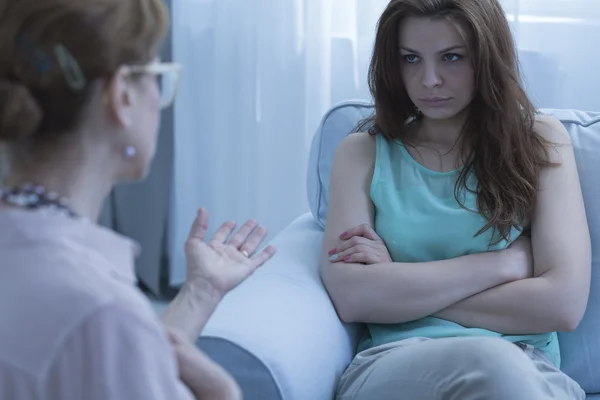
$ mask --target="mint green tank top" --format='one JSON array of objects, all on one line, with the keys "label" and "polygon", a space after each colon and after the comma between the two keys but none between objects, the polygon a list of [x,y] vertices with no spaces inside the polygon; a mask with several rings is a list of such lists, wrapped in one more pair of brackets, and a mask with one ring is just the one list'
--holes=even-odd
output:
[{"label": "mint green tank top", "polygon": [[[385,242],[394,262],[409,262],[413,263],[443,260],[471,254],[504,249],[519,236],[520,230],[513,228],[509,239],[490,246],[493,229],[475,237],[476,233],[486,224],[484,217],[470,210],[476,210],[476,194],[463,190],[461,199],[468,210],[461,207],[455,197],[454,190],[459,170],[441,173],[428,169],[415,160],[399,141],[390,142],[380,135],[376,136],[376,159],[370,194],[375,210],[375,230]],[[500,337],[512,342],[521,342],[529,344],[542,351],[556,366],[561,367],[557,333],[530,335],[506,335],[483,329],[465,327],[453,322],[433,317],[427,317],[419,320],[397,324],[367,324],[367,331],[359,346],[359,351],[382,344],[414,337],[440,338],[474,336]],[[470,188],[475,188],[476,181],[474,177],[466,181]]]}]

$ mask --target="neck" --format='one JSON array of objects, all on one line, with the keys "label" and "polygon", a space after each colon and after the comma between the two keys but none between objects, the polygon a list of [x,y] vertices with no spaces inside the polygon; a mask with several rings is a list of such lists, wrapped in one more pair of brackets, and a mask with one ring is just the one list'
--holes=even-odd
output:
[{"label": "neck", "polygon": [[97,221],[101,212],[104,201],[114,186],[114,181],[110,175],[110,171],[105,166],[97,165],[93,157],[80,157],[80,161],[86,159],[86,163],[64,157],[53,156],[48,160],[36,160],[35,164],[29,168],[14,166],[4,181],[5,186],[19,186],[25,183],[31,183],[43,186],[46,190],[55,192],[67,199],[70,209],[78,215],[87,218],[92,221]]},{"label": "neck", "polygon": [[427,142],[438,145],[443,148],[449,148],[455,146],[459,139],[466,120],[466,116],[464,113],[451,119],[440,120],[436,120],[425,117],[422,118],[418,126],[418,131],[415,138],[417,142]]}]

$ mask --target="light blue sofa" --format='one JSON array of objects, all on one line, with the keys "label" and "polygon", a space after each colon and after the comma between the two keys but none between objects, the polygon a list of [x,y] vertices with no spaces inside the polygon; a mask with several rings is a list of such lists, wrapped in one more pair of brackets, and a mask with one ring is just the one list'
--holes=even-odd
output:
[{"label": "light blue sofa", "polygon": [[[339,377],[354,355],[360,325],[343,325],[339,320],[319,277],[319,256],[327,207],[327,191],[333,154],[340,141],[351,131],[358,121],[373,112],[371,104],[358,101],[351,101],[336,106],[324,117],[312,143],[308,175],[308,190],[311,213],[302,216],[291,224],[273,242],[279,250],[276,256],[245,283],[234,291],[223,301],[198,342],[199,346],[232,373],[241,384],[246,400],[331,400]],[[564,371],[576,380],[589,393],[588,400],[600,400],[600,113],[587,113],[569,110],[544,110],[560,119],[570,132],[574,145],[584,194],[593,248],[593,267],[592,290],[586,315],[576,331],[559,334]]]}]

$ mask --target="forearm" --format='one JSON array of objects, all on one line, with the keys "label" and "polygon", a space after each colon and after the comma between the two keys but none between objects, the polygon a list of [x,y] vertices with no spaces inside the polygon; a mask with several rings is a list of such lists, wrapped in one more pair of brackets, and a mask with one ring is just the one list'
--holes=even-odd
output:
[{"label": "forearm", "polygon": [[197,282],[191,283],[186,282],[177,295],[169,305],[162,317],[163,323],[167,326],[178,330],[185,334],[187,338],[193,342],[197,340],[201,332],[220,301],[220,297],[215,294],[210,288]]},{"label": "forearm", "polygon": [[467,327],[481,328],[505,334],[535,334],[568,330],[572,329],[574,316],[570,314],[569,299],[561,299],[557,279],[541,276],[512,282],[484,291],[457,303],[433,315],[434,316],[455,322]]},{"label": "forearm", "polygon": [[355,264],[331,264],[324,267],[323,277],[331,297],[341,318],[346,322],[385,323],[398,323],[414,320],[434,314],[460,301],[491,288],[508,282],[516,278],[502,256],[498,252],[469,255],[448,260],[419,263],[390,263],[369,265]]}]

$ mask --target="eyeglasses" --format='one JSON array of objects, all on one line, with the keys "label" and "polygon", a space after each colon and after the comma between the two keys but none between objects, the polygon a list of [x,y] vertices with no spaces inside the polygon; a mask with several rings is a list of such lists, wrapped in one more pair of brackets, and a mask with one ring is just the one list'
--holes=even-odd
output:
[{"label": "eyeglasses", "polygon": [[161,96],[160,101],[160,105],[161,109],[170,107],[173,103],[177,94],[181,70],[182,68],[180,64],[174,63],[164,63],[157,61],[151,63],[146,65],[140,65],[128,66],[130,72],[136,74],[152,74],[157,76]]}]

